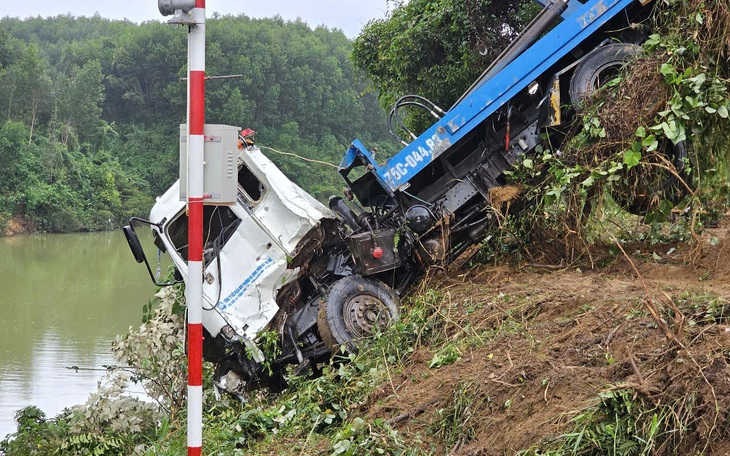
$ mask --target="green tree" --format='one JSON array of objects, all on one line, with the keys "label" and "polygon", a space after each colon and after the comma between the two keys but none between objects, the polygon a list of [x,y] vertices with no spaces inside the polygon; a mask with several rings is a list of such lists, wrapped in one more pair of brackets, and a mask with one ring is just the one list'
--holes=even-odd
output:
[{"label": "green tree", "polygon": [[389,105],[402,95],[417,94],[428,98],[445,109],[455,101],[524,26],[537,9],[531,0],[437,0],[412,0],[408,2],[399,2],[387,18],[370,22],[354,42],[353,59],[356,68],[368,76],[380,94],[381,103]]},{"label": "green tree", "polygon": [[21,45],[14,50],[17,54],[16,61],[8,66],[3,76],[4,98],[7,108],[7,118],[17,120],[24,121],[29,128],[28,143],[32,142],[35,130],[39,123],[48,117],[52,104],[52,96],[51,92],[52,82],[47,72],[46,62],[41,58],[37,44]]},{"label": "green tree", "polygon": [[[180,82],[181,70],[186,65],[186,34],[166,24],[148,22],[139,27],[129,27],[118,36],[111,63],[110,73],[106,75],[107,93],[105,108],[106,119],[111,122],[155,123],[163,120],[184,119],[185,111],[172,108],[181,106],[171,104],[165,94],[167,87],[173,85],[184,88],[184,83]],[[181,105],[185,105],[185,98],[182,98]]]},{"label": "green tree", "polygon": [[93,138],[104,131],[100,128],[104,122],[101,117],[104,98],[103,74],[101,68],[101,63],[97,60],[90,60],[81,66],[73,65],[67,73],[56,76],[56,95],[57,105],[55,114],[63,132],[63,141],[66,145],[70,136],[80,136],[86,138]]},{"label": "green tree", "polygon": [[27,151],[26,145],[28,134],[28,130],[22,122],[7,120],[0,129],[0,169],[2,169],[2,173],[0,173],[0,194],[6,196],[17,192],[22,189],[23,183],[28,177],[27,159],[24,155]]}]

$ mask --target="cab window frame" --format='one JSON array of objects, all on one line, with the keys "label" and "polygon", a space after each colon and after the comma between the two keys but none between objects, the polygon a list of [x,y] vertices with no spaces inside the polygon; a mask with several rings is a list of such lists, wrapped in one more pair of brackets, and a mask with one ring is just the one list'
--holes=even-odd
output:
[{"label": "cab window frame", "polygon": [[[245,200],[253,207],[263,200],[268,192],[268,187],[251,169],[246,163],[242,163],[239,168],[237,176],[238,186],[238,193],[243,196]],[[255,182],[250,180],[242,184],[241,176],[242,172],[247,172],[247,177],[255,179]],[[249,191],[252,187],[249,186],[256,183],[256,191],[258,194],[258,198],[254,198]]]}]

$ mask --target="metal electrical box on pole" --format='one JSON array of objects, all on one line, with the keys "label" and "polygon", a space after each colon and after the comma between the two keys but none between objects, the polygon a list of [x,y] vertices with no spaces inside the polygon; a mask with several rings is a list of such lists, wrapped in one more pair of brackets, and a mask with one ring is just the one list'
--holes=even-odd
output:
[{"label": "metal electrical box on pole", "polygon": [[[232,205],[236,203],[238,185],[237,178],[238,134],[240,127],[226,125],[206,124],[204,128],[204,180],[203,203],[211,205]],[[187,143],[187,124],[180,124],[180,201],[187,201],[188,150]]]}]

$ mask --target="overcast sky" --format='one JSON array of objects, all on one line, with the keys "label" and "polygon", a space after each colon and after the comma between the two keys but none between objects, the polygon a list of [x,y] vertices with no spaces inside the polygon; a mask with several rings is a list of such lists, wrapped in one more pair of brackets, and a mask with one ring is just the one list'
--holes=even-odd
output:
[{"label": "overcast sky", "polygon": [[[215,12],[234,15],[243,14],[258,18],[280,15],[284,20],[293,20],[300,18],[312,27],[319,25],[342,29],[348,37],[354,38],[366,23],[372,19],[385,17],[388,0],[206,0],[206,10],[209,15]],[[113,19],[128,19],[135,22],[151,20],[164,20],[157,9],[157,0],[0,0],[0,17],[8,16],[22,18],[40,16],[44,17],[70,13],[75,16],[92,16],[98,12],[101,17]]]}]

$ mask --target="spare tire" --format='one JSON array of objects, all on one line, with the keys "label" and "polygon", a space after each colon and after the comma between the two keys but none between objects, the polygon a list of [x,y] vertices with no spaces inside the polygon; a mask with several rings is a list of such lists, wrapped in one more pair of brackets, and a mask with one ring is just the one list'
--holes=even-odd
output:
[{"label": "spare tire", "polygon": [[569,95],[574,106],[579,107],[586,98],[603,84],[617,76],[621,68],[630,61],[638,57],[642,52],[642,48],[638,45],[626,43],[612,43],[595,49],[585,56],[576,67],[570,82]]}]

